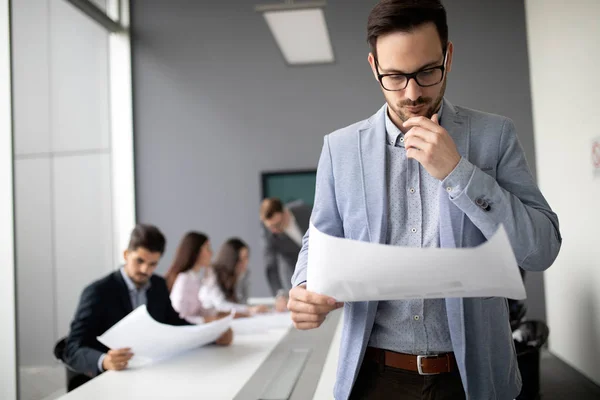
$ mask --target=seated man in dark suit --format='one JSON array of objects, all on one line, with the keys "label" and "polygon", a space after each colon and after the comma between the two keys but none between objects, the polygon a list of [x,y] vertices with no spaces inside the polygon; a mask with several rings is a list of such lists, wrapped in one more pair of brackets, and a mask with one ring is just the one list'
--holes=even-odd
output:
[{"label": "seated man in dark suit", "polygon": [[266,265],[266,275],[273,294],[276,298],[276,307],[278,311],[286,310],[287,293],[291,288],[291,280],[302,245],[302,239],[308,229],[312,208],[301,201],[292,202],[285,205],[277,198],[266,198],[261,202],[260,216],[263,226],[264,258]]},{"label": "seated man in dark suit", "polygon": [[[150,315],[159,322],[177,326],[190,324],[181,318],[171,304],[165,280],[153,274],[165,249],[165,238],[156,227],[147,225],[137,225],[132,232],[128,248],[124,253],[125,265],[117,271],[91,284],[84,289],[74,318],[71,324],[71,330],[66,342],[63,358],[72,369],[92,378],[107,370],[124,370],[133,355],[128,348],[110,350],[97,341],[96,337],[101,335],[134,309],[145,304]],[[232,332],[230,330],[217,340],[217,344],[228,345],[232,340]]]}]

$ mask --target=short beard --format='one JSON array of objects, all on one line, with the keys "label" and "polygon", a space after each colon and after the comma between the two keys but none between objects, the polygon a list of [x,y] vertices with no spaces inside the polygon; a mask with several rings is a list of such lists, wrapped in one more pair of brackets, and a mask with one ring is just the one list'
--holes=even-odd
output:
[{"label": "short beard", "polygon": [[390,107],[395,114],[404,122],[410,118],[409,116],[402,112],[402,107],[409,106],[417,106],[421,104],[425,104],[429,103],[433,104],[427,109],[425,116],[429,119],[437,112],[443,99],[445,93],[447,81],[444,79],[440,93],[434,102],[431,101],[431,98],[426,98],[420,97],[414,101],[404,101],[396,105],[396,107]]}]

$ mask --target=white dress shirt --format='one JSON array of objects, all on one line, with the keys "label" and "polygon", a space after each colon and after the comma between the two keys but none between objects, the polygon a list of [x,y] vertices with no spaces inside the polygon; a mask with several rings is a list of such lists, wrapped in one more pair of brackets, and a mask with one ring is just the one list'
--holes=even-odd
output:
[{"label": "white dress shirt", "polygon": [[288,210],[290,218],[289,225],[285,228],[284,233],[288,236],[295,242],[299,245],[302,246],[303,235],[301,231],[293,214]]},{"label": "white dress shirt", "polygon": [[198,298],[205,309],[213,309],[219,312],[229,312],[233,310],[242,313],[248,313],[249,309],[248,305],[231,302],[227,300],[217,281],[214,271],[211,269],[206,275],[202,282],[198,295]]}]

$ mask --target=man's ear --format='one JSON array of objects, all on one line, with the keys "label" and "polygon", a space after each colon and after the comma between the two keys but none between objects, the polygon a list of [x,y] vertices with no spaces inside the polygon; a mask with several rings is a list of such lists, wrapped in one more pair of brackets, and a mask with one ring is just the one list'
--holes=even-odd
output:
[{"label": "man's ear", "polygon": [[370,52],[368,56],[368,61],[370,65],[374,76],[376,80],[378,80],[378,76],[377,69],[375,63],[375,58],[372,52]]},{"label": "man's ear", "polygon": [[453,59],[453,55],[454,47],[452,42],[448,42],[447,51],[446,70],[447,72],[451,72],[452,63]]},{"label": "man's ear", "polygon": [[129,250],[125,250],[123,253],[123,257],[126,264],[128,259]]}]

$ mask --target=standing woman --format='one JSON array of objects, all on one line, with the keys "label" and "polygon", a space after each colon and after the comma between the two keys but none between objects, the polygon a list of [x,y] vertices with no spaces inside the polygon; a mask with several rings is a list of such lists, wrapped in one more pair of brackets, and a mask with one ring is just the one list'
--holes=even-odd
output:
[{"label": "standing woman", "polygon": [[228,312],[235,310],[237,316],[247,316],[268,311],[268,307],[262,306],[256,306],[252,307],[242,303],[238,297],[238,292],[245,292],[238,287],[242,282],[242,277],[245,273],[247,269],[249,257],[249,248],[243,241],[237,238],[231,238],[223,244],[210,271],[204,279],[199,292],[199,298],[205,308],[213,308],[219,312]]},{"label": "standing woman", "polygon": [[197,232],[188,232],[181,241],[177,249],[173,262],[165,276],[173,308],[180,314],[180,317],[194,323],[198,323],[201,316],[204,320],[213,320],[214,312],[205,308],[200,301],[198,296],[202,282],[202,278],[205,274],[205,269],[209,267],[212,259],[212,251],[210,241],[207,235]]}]

